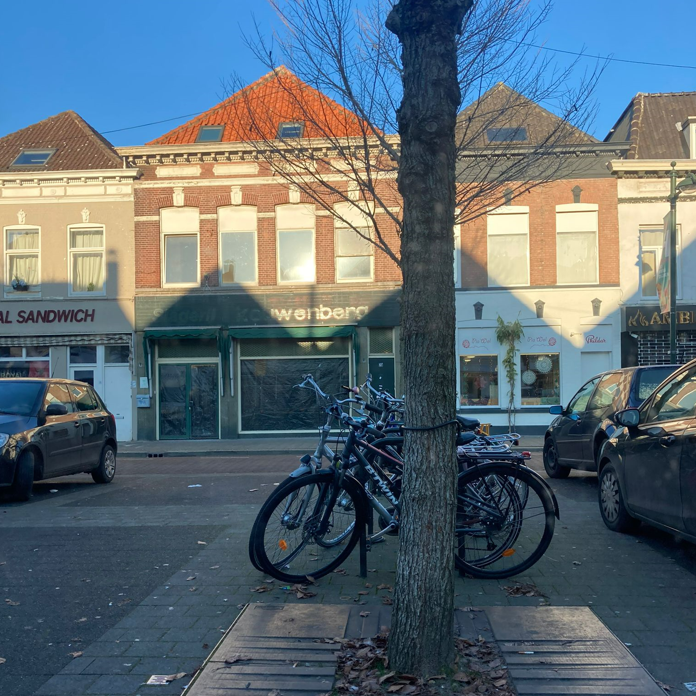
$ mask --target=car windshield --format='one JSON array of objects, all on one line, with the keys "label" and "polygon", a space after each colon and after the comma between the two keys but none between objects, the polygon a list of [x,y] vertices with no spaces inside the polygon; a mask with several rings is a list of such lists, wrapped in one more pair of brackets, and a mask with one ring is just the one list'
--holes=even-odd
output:
[{"label": "car windshield", "polygon": [[639,405],[647,399],[663,381],[673,373],[675,368],[666,366],[664,367],[655,367],[646,369],[639,371],[638,378],[637,392]]},{"label": "car windshield", "polygon": [[40,395],[43,389],[44,384],[40,382],[17,382],[0,380],[0,415],[3,414],[23,416],[31,416],[35,414]]}]

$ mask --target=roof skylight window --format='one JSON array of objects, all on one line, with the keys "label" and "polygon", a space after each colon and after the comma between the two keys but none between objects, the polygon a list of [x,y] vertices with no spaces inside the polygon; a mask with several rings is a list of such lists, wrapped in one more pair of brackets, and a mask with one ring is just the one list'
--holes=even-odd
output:
[{"label": "roof skylight window", "polygon": [[200,127],[196,141],[197,142],[220,142],[222,138],[224,127],[223,125],[205,125]]},{"label": "roof skylight window", "polygon": [[303,137],[304,127],[304,122],[285,122],[279,124],[278,131],[278,138],[284,139],[299,138]]},{"label": "roof skylight window", "polygon": [[527,132],[525,127],[518,127],[516,128],[492,128],[487,130],[487,137],[489,142],[523,142],[527,140]]},{"label": "roof skylight window", "polygon": [[23,166],[32,167],[45,165],[56,149],[23,149],[13,162],[11,166]]}]

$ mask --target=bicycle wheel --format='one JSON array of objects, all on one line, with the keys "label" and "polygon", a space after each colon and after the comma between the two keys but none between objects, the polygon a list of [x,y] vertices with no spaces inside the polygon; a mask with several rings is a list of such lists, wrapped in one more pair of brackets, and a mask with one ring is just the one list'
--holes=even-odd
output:
[{"label": "bicycle wheel", "polygon": [[[545,484],[524,467],[492,462],[473,467],[459,475],[456,529],[456,566],[473,577],[497,579],[509,577],[525,571],[539,560],[550,544],[555,529],[555,512],[552,498]],[[526,493],[524,504],[517,491]]]},{"label": "bicycle wheel", "polygon": [[253,556],[264,572],[284,582],[302,582],[309,576],[317,578],[327,574],[336,568],[348,557],[359,540],[360,530],[365,521],[363,495],[359,486],[346,476],[343,487],[337,487],[333,470],[304,476],[289,483],[273,493],[263,505],[253,529],[252,550]]}]

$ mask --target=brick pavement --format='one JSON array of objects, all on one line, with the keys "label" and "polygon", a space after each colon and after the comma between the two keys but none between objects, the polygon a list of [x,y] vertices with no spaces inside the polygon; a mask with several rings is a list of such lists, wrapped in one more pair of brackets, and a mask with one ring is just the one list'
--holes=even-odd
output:
[{"label": "brick pavement", "polygon": [[[265,578],[250,566],[246,553],[247,537],[259,503],[204,507],[180,505],[90,507],[90,498],[104,490],[92,488],[9,509],[2,517],[3,526],[41,527],[48,524],[78,528],[91,525],[120,526],[223,524],[225,530],[154,590],[123,619],[84,649],[82,654],[36,691],[37,696],[140,694],[154,689],[160,694],[179,693],[187,679],[166,686],[146,687],[141,684],[152,674],[191,672],[205,659],[246,602],[322,602],[354,604],[355,599],[379,607],[386,592],[375,589],[380,582],[393,585],[397,539],[390,538],[367,556],[371,587],[367,595],[356,594],[365,590],[365,580],[358,577],[357,552],[345,563],[346,575],[333,574],[318,581],[313,599],[302,600],[276,586],[270,593],[259,594],[249,591]],[[490,581],[456,578],[457,605],[464,606],[527,605],[547,602],[552,605],[590,606],[657,679],[672,686],[672,694],[688,693],[681,683],[696,680],[696,554],[692,545],[673,543],[668,536],[648,529],[633,537],[610,533],[602,524],[596,505],[596,483],[592,477],[575,476],[555,484],[562,516],[549,552],[531,571],[515,580],[534,582],[549,599],[508,597],[503,588],[514,580]]]}]

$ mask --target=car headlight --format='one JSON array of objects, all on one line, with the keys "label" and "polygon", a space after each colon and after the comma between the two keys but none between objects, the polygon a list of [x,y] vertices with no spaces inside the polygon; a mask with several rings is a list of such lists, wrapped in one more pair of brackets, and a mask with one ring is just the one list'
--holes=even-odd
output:
[{"label": "car headlight", "polygon": [[3,447],[7,442],[9,438],[9,434],[0,433],[0,447]]}]

